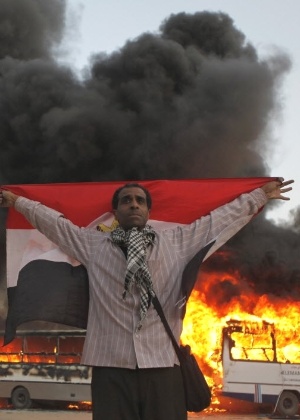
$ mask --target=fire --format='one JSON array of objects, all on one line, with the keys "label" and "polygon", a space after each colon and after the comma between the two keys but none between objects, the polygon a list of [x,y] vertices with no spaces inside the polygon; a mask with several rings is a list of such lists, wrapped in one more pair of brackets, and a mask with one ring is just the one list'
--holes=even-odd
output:
[{"label": "fire", "polygon": [[92,403],[89,401],[80,401],[82,402],[74,403],[70,403],[67,408],[70,410],[86,411],[90,411],[91,409]]},{"label": "fire", "polygon": [[19,363],[32,364],[36,363],[49,364],[78,364],[80,360],[84,337],[69,336],[59,341],[60,346],[58,350],[57,337],[51,336],[51,332],[49,332],[49,336],[45,335],[35,336],[28,332],[28,335],[23,334],[24,338],[17,337],[0,351],[0,363]]},{"label": "fire", "polygon": [[[207,290],[202,291],[196,290],[192,292],[188,303],[181,340],[185,344],[189,344],[199,363],[210,386],[220,387],[222,382],[221,345],[223,328],[233,327],[229,333],[235,344],[230,353],[234,359],[273,361],[284,363],[300,363],[300,341],[297,331],[300,320],[300,309],[297,303],[287,299],[271,298],[266,295],[256,296],[254,294],[240,297],[235,297],[221,307],[210,306],[206,301],[205,294]],[[251,307],[251,313],[245,310],[243,306],[247,308]]]}]

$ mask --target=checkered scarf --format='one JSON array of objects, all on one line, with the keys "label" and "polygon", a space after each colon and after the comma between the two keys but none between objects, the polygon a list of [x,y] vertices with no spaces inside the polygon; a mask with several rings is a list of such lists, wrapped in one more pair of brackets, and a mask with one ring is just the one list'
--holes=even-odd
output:
[{"label": "checkered scarf", "polygon": [[141,230],[135,227],[130,230],[126,231],[120,227],[111,232],[111,237],[114,243],[127,248],[127,266],[125,276],[123,299],[125,300],[127,293],[135,282],[140,291],[140,321],[137,328],[140,329],[143,321],[146,316],[147,311],[151,303],[151,299],[154,294],[152,280],[146,261],[146,249],[149,244],[153,244],[155,236],[155,232],[151,226],[147,225]]}]

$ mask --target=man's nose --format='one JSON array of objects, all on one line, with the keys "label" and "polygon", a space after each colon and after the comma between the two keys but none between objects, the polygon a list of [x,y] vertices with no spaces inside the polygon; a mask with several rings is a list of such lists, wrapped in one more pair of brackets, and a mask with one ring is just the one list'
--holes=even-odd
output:
[{"label": "man's nose", "polygon": [[132,208],[138,208],[139,206],[138,201],[134,199],[133,198],[131,205]]}]

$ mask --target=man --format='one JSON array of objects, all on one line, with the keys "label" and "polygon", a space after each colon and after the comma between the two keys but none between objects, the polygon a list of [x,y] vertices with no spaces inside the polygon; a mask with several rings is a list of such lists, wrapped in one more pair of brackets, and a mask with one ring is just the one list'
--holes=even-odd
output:
[{"label": "man", "polygon": [[81,262],[88,269],[90,297],[87,331],[82,358],[82,364],[93,366],[92,384],[93,420],[183,420],[187,418],[180,368],[171,342],[151,302],[153,294],[157,295],[175,337],[179,340],[182,329],[182,321],[180,305],[182,275],[185,267],[199,251],[212,244],[223,243],[243,226],[270,199],[289,200],[282,194],[292,190],[287,186],[293,182],[281,179],[271,182],[220,207],[189,225],[155,231],[147,224],[152,206],[150,193],[139,184],[127,184],[116,191],[112,200],[112,208],[119,225],[112,233],[77,227],[57,211],[48,208],[37,202],[20,197],[9,191],[0,191],[0,207],[13,207],[27,218],[31,224],[69,255]]}]

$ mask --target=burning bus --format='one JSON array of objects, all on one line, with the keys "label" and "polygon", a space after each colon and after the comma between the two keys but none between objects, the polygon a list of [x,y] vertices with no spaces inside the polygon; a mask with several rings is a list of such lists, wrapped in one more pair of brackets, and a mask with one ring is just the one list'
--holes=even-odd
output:
[{"label": "burning bus", "polygon": [[293,353],[293,360],[290,359],[287,353],[289,349],[285,345],[285,349],[277,347],[276,332],[274,324],[265,321],[259,322],[250,322],[231,320],[222,332],[222,357],[223,379],[222,395],[259,403],[271,403],[275,405],[273,413],[278,413],[285,416],[293,416],[298,412],[300,396],[300,345]]},{"label": "burning bus", "polygon": [[[181,338],[184,344],[189,343],[206,378],[213,391],[213,404],[219,405],[219,395],[240,400],[273,405],[273,414],[278,413],[285,416],[292,416],[298,412],[300,396],[300,347],[299,332],[300,312],[297,302],[282,300],[272,300],[264,295],[255,297],[248,295],[242,297],[237,296],[236,300],[231,299],[227,306],[219,307],[207,302],[204,290],[194,290],[189,300]],[[241,302],[245,303],[246,298],[252,301],[252,315],[243,309]]]},{"label": "burning bus", "polygon": [[19,331],[13,341],[4,347],[0,347],[0,397],[10,400],[14,408],[20,409],[29,408],[33,400],[71,401],[91,401],[90,385],[91,381],[91,372],[89,367],[80,365],[80,360],[84,341],[85,331],[54,331],[49,330],[45,331]]}]

